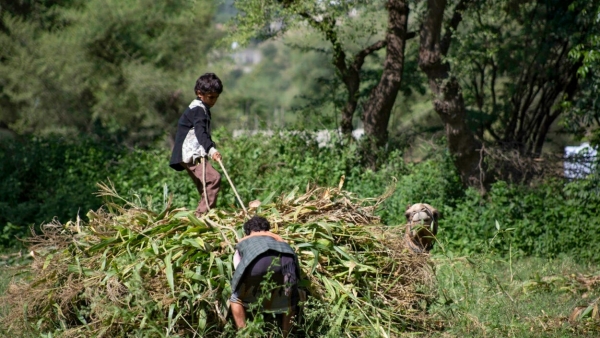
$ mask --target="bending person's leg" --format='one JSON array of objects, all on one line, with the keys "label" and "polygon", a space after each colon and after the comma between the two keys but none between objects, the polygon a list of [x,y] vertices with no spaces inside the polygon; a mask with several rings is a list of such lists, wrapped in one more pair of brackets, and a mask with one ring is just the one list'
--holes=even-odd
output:
[{"label": "bending person's leg", "polygon": [[231,311],[237,328],[240,329],[245,327],[245,322],[246,316],[244,306],[238,303],[232,302],[230,303],[231,307]]},{"label": "bending person's leg", "polygon": [[284,338],[288,336],[291,330],[294,316],[293,311],[290,310],[288,313],[283,313],[282,316],[282,328],[283,336]]}]

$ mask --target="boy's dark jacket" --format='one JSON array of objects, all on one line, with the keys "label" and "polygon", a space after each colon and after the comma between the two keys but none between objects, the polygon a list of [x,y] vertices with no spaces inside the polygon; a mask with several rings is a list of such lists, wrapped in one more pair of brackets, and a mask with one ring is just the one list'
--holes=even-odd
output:
[{"label": "boy's dark jacket", "polygon": [[181,164],[183,160],[182,147],[185,139],[190,129],[194,127],[194,132],[200,145],[209,153],[210,149],[216,146],[215,145],[211,138],[210,131],[210,126],[211,116],[210,109],[204,104],[198,105],[199,98],[196,98],[186,109],[178,122],[178,126],[175,139],[175,143],[170,162],[170,166],[177,171],[181,171],[185,169]]}]

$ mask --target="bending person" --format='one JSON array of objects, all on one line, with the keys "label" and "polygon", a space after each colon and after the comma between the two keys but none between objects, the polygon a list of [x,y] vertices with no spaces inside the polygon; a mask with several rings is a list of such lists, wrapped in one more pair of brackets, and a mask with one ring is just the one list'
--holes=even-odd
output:
[{"label": "bending person", "polygon": [[[285,337],[289,333],[298,302],[298,291],[297,284],[300,277],[300,271],[297,256],[292,248],[279,236],[270,232],[270,224],[264,217],[255,216],[243,225],[245,235],[236,246],[236,252],[234,258],[234,265],[235,271],[231,283],[232,295],[230,299],[232,315],[238,329],[245,327],[246,310],[251,304],[255,304],[262,298],[261,310],[283,315],[282,330]],[[272,272],[271,279],[277,286],[266,295],[261,295],[261,283],[269,272]]]}]

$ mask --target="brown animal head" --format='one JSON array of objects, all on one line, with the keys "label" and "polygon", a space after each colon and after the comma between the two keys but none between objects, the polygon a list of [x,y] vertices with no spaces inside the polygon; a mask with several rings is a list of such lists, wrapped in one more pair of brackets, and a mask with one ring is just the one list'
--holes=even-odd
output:
[{"label": "brown animal head", "polygon": [[433,247],[435,239],[435,235],[437,235],[438,227],[439,212],[429,204],[422,203],[418,203],[407,207],[405,214],[407,221],[405,237],[405,241],[407,245],[413,252],[420,253],[429,252]]}]

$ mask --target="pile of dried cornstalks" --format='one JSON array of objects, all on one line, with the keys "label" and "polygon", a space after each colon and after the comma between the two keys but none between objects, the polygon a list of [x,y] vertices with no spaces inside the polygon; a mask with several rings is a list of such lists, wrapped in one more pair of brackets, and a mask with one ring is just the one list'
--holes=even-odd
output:
[{"label": "pile of dried cornstalks", "polygon": [[[0,301],[12,309],[0,325],[16,332],[29,328],[66,337],[164,336],[219,336],[228,320],[227,300],[231,293],[229,283],[232,273],[232,255],[236,240],[242,237],[243,214],[213,210],[203,219],[194,218],[193,212],[168,205],[161,213],[155,213],[123,200],[111,186],[101,185],[100,193],[107,201],[106,206],[95,212],[89,211],[87,224],[80,220],[63,225],[55,222],[42,226],[42,234],[35,234],[29,240],[34,258],[25,280],[15,281]],[[287,240],[298,253],[302,267],[304,284],[313,298],[329,309],[331,325],[335,325],[347,336],[395,336],[408,329],[422,328],[427,318],[421,304],[431,299],[432,272],[427,256],[409,253],[402,242],[403,228],[381,226],[373,212],[385,196],[379,199],[361,200],[338,188],[307,188],[306,193],[298,196],[297,191],[263,203],[257,212],[270,220],[273,231]]]}]

